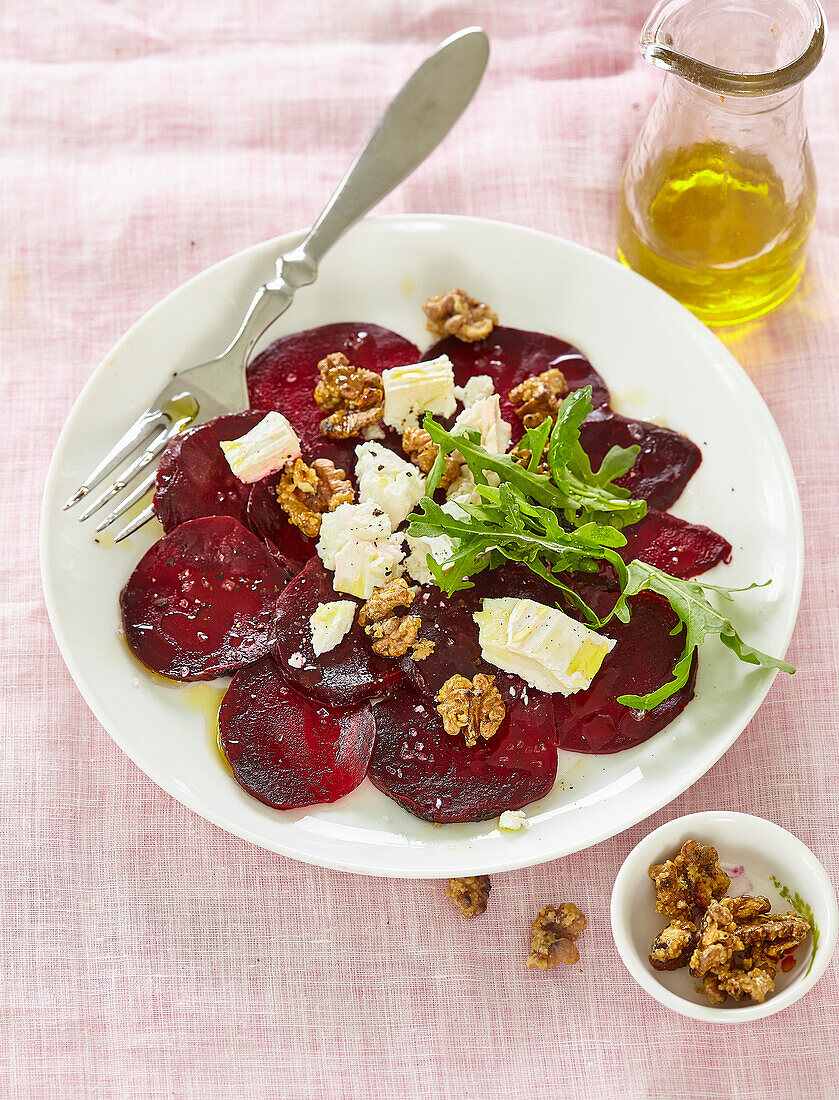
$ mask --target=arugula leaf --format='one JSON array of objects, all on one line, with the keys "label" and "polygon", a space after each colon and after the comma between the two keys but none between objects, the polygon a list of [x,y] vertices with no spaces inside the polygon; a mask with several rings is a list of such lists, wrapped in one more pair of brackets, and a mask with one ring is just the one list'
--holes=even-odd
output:
[{"label": "arugula leaf", "polygon": [[812,951],[809,966],[804,976],[808,975],[812,968],[820,936],[820,930],[812,912],[810,905],[803,900],[797,892],[792,893],[788,887],[780,882],[775,875],[770,875],[770,879],[782,898],[790,903],[795,911],[809,922],[811,926],[812,944]]},{"label": "arugula leaf", "polygon": [[[627,544],[621,528],[637,522],[646,514],[646,502],[633,499],[627,490],[613,483],[633,466],[640,447],[612,447],[595,473],[579,439],[581,425],[592,410],[590,386],[566,396],[556,417],[524,432],[515,457],[487,452],[474,428],[451,433],[426,414],[422,425],[439,448],[418,511],[408,517],[408,534],[421,537],[448,536],[452,543],[451,557],[442,563],[427,559],[434,581],[446,595],[474,586],[471,577],[509,561],[521,563],[563,593],[591,627],[602,628],[613,617],[628,623],[632,611],[628,599],[647,589],[667,599],[679,619],[673,633],[685,632],[685,646],[668,683],[645,695],[621,695],[617,702],[641,710],[651,710],[686,685],[696,649],[711,635],[715,635],[744,662],[794,673],[794,667],[751,646],[741,637],[729,619],[708,601],[707,592],[730,601],[737,590],[673,577],[637,559],[627,566],[616,551]],[[606,561],[615,570],[620,594],[611,612],[601,619],[561,577],[562,573],[596,573]],[[460,453],[474,481],[480,503],[462,503],[454,516],[431,499],[442,481],[446,454]]]},{"label": "arugula leaf", "polygon": [[681,656],[675,666],[673,679],[653,692],[643,695],[626,695],[618,697],[618,702],[637,709],[649,710],[673,695],[687,682],[695,650],[702,644],[707,636],[714,634],[744,662],[764,667],[775,668],[791,674],[796,670],[790,664],[759,651],[743,640],[729,619],[710,603],[705,594],[706,590],[716,591],[731,600],[731,593],[738,590],[703,584],[697,581],[676,578],[645,562],[633,560],[628,567],[628,579],[613,613],[624,622],[629,618],[628,598],[645,590],[653,591],[667,599],[680,621],[673,634],[685,628],[685,645]]}]

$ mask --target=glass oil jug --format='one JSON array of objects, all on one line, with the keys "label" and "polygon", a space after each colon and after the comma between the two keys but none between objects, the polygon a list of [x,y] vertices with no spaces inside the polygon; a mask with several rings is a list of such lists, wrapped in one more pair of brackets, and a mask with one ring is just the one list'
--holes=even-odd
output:
[{"label": "glass oil jug", "polygon": [[803,81],[817,65],[825,48],[826,22],[818,0],[662,0],[651,13],[641,35],[642,56],[669,74],[625,166],[618,229],[618,259],[666,290],[709,325],[734,325],[763,315],[788,297],[801,279],[816,202],[816,183],[802,107]]}]

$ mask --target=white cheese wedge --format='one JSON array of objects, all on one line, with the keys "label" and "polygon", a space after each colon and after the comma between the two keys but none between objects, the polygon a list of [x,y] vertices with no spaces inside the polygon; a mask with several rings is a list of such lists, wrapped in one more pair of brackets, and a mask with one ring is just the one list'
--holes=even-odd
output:
[{"label": "white cheese wedge", "polygon": [[277,412],[270,412],[245,435],[235,440],[221,442],[220,446],[233,473],[242,483],[250,484],[260,480],[282,469],[288,463],[301,455],[300,441],[286,417]]},{"label": "white cheese wedge", "polygon": [[369,599],[375,589],[381,587],[394,577],[402,574],[402,535],[398,534],[383,540],[371,542],[348,542],[335,554],[335,570],[333,580],[333,590],[343,592],[365,600]]},{"label": "white cheese wedge", "polygon": [[502,417],[500,407],[500,399],[497,393],[477,401],[460,412],[453,425],[452,432],[456,433],[465,428],[473,428],[480,432],[482,445],[489,452],[495,454],[505,454],[511,439],[511,427]]},{"label": "white cheese wedge", "polygon": [[462,403],[464,408],[468,408],[481,400],[492,396],[494,392],[494,385],[492,377],[488,375],[477,375],[470,378],[464,387],[454,386],[454,392],[456,399]]},{"label": "white cheese wedge", "polygon": [[355,471],[358,486],[359,502],[375,504],[388,515],[393,529],[397,528],[414,508],[424,494],[425,478],[417,467],[402,459],[392,451],[375,442],[368,442],[355,448],[357,459]]},{"label": "white cheese wedge", "polygon": [[485,598],[481,611],[473,616],[479,627],[479,640],[484,658],[490,663],[504,670],[518,675],[535,688],[551,693],[572,694],[589,686],[606,656],[615,645],[615,641],[600,635],[554,608],[528,599],[508,598]]},{"label": "white cheese wedge", "polygon": [[481,500],[473,477],[470,471],[464,467],[463,472],[450,486],[447,492],[447,502],[480,504]]},{"label": "white cheese wedge", "polygon": [[329,603],[320,603],[310,618],[313,651],[317,657],[336,648],[351,628],[355,617],[356,606],[352,601],[339,600]]},{"label": "white cheese wedge", "polygon": [[514,832],[525,830],[529,827],[526,812],[522,810],[509,810],[503,812],[499,818],[498,826],[500,830],[508,832]]},{"label": "white cheese wedge", "polygon": [[384,424],[401,432],[408,426],[418,426],[421,414],[426,411],[441,417],[450,417],[456,410],[453,367],[448,355],[442,355],[435,360],[388,369],[382,372],[384,391]]},{"label": "white cheese wedge", "polygon": [[347,544],[359,542],[371,542],[389,537],[392,531],[392,527],[389,517],[383,510],[372,503],[368,502],[363,504],[342,504],[332,512],[324,514],[322,518],[320,533],[316,549],[325,567],[334,571],[336,554]]}]

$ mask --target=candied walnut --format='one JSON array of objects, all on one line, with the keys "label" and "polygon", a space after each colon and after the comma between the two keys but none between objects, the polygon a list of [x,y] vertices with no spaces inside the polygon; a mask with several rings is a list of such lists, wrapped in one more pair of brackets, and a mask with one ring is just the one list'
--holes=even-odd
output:
[{"label": "candied walnut", "polygon": [[672,921],[661,931],[653,942],[649,956],[649,960],[654,969],[661,971],[669,971],[681,968],[687,965],[695,947],[697,936],[696,927],[694,922],[676,919]]},{"label": "candied walnut", "polygon": [[287,514],[291,522],[310,538],[315,538],[319,535],[322,513],[335,510],[342,503],[352,503],[354,496],[352,485],[346,477],[345,471],[336,467],[332,461],[325,459],[315,459],[310,466],[299,457],[291,466],[284,469],[276,489],[277,501]]},{"label": "candied walnut", "polygon": [[416,594],[416,590],[407,584],[404,578],[393,578],[385,585],[375,590],[359,611],[358,620],[368,636],[373,639],[372,650],[379,655],[390,658],[401,657],[413,648],[412,658],[416,660],[425,659],[433,649],[434,643],[422,638],[418,643],[417,636],[423,621],[417,616],[410,615],[398,616],[393,613],[398,606],[409,608]]},{"label": "candied walnut", "polygon": [[568,389],[564,374],[555,367],[526,379],[509,392],[509,398],[519,419],[525,429],[534,428],[550,417],[554,417]]},{"label": "candied walnut", "polygon": [[530,951],[526,962],[527,968],[544,970],[554,968],[562,964],[569,965],[577,962],[580,956],[575,941],[587,925],[587,920],[574,903],[564,903],[557,905],[547,905],[541,908],[532,925]]},{"label": "candied walnut", "polygon": [[691,975],[703,978],[703,987],[712,1003],[722,1003],[715,996],[728,994],[739,1000],[749,997],[760,1003],[773,990],[779,957],[803,941],[810,931],[810,922],[793,912],[780,915],[771,914],[769,900],[761,897],[740,897],[711,902],[698,927],[698,941],[689,963]]},{"label": "candied walnut", "polygon": [[488,875],[468,877],[450,879],[445,895],[451,899],[458,909],[461,916],[467,919],[483,914],[486,910],[491,889],[491,883]]},{"label": "candied walnut", "polygon": [[424,660],[434,652],[435,644],[433,640],[426,638],[422,638],[413,644],[411,659],[415,661],[419,661]]},{"label": "candied walnut", "polygon": [[717,850],[710,846],[703,846],[694,840],[688,840],[675,857],[659,865],[651,865],[648,876],[653,880],[656,891],[656,911],[671,918],[690,918],[694,908],[706,909],[712,900],[721,898],[730,885],[730,879],[719,866]]},{"label": "candied walnut", "polygon": [[472,680],[456,673],[444,683],[436,695],[437,709],[441,716],[446,733],[455,737],[462,731],[465,737],[466,745],[472,747],[476,745],[479,737],[488,740],[497,732],[506,714],[506,706],[496,685],[494,675],[477,674]]},{"label": "candied walnut", "polygon": [[320,379],[316,385],[314,393],[315,401],[322,410],[331,414],[321,421],[320,429],[323,434],[333,438],[344,439],[357,435],[381,419],[384,409],[384,393],[382,378],[373,371],[353,366],[342,352],[328,354],[318,365]]},{"label": "candied walnut", "polygon": [[441,338],[453,336],[465,342],[473,342],[486,338],[498,322],[498,317],[486,304],[476,299],[461,289],[455,289],[428,299],[423,306],[423,310],[428,320],[426,326],[427,330]]},{"label": "candied walnut", "polygon": [[[411,462],[425,474],[429,474],[439,451],[439,446],[433,442],[429,433],[418,427],[410,426],[405,429],[402,438],[402,449]],[[448,490],[451,485],[461,474],[461,463],[449,454],[444,460],[445,466],[441,481],[441,485],[444,490]]]},{"label": "candied walnut", "polygon": [[418,632],[422,624],[420,617],[411,615],[399,618],[391,616],[379,623],[375,623],[365,629],[369,636],[375,639],[372,645],[373,651],[381,656],[392,658],[404,656],[416,641]]},{"label": "candied walnut", "polygon": [[702,989],[711,1004],[716,1005],[722,1005],[727,999],[727,994],[725,990],[720,987],[719,980],[715,974],[710,972],[703,977],[703,982]]},{"label": "candied walnut", "polygon": [[358,617],[359,624],[364,627],[372,623],[377,623],[387,618],[398,606],[410,607],[417,592],[401,577],[392,579],[380,588],[375,589],[370,597],[361,607]]}]

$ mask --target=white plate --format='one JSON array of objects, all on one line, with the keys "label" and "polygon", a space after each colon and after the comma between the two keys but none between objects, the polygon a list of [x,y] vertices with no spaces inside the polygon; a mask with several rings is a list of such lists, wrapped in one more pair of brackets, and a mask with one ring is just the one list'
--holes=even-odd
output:
[{"label": "white plate", "polygon": [[[51,622],[67,665],[94,714],[123,750],[160,786],[203,817],[251,842],[304,861],[368,874],[428,878],[501,871],[544,861],[593,845],[652,814],[702,776],[741,733],[768,691],[774,673],[744,665],[715,640],[702,648],[695,699],[670,726],[642,746],[608,757],[561,753],[558,780],[550,796],[528,808],[529,830],[501,835],[494,821],[436,828],[409,815],[366,782],[338,804],[297,812],[272,811],[240,790],[218,755],[196,702],[204,689],[172,687],[143,673],[119,638],[118,593],[140,556],[161,533],[156,524],[147,525],[125,549],[93,544],[91,527],[59,509],[110,441],[118,436],[176,369],[218,354],[240,321],[255,287],[272,276],[275,257],[300,241],[297,233],[246,250],[192,279],[145,315],[109,353],[77,400],[59,440],[47,479],[41,529],[42,575]],[[729,538],[734,548],[733,563],[716,569],[712,580],[736,586],[771,579],[770,586],[739,596],[734,617],[746,639],[767,652],[784,654],[794,625],[801,590],[803,542],[799,501],[789,459],[772,417],[746,374],[711,332],[659,289],[597,253],[545,234],[487,220],[419,215],[366,220],[343,239],[325,261],[317,284],[299,292],[295,304],[270,332],[270,338],[327,322],[357,320],[381,323],[426,347],[421,304],[432,293],[462,285],[495,307],[504,324],[556,334],[581,347],[607,382],[619,411],[658,420],[689,435],[703,449],[703,463],[674,510],[688,520],[704,522]]]}]

